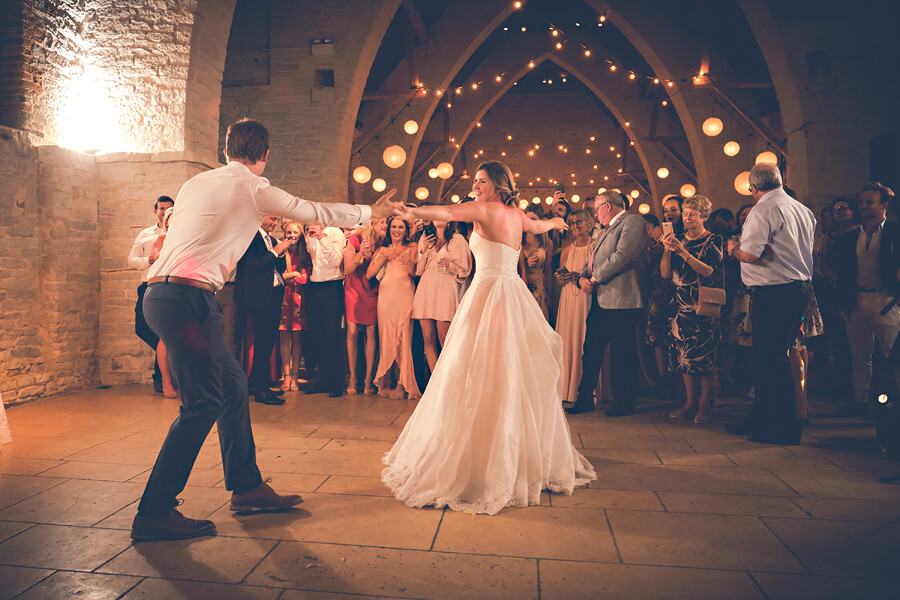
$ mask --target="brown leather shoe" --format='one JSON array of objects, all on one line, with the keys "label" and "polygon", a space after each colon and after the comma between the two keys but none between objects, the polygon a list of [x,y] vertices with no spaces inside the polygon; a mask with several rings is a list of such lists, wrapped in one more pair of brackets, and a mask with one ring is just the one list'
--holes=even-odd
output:
[{"label": "brown leather shoe", "polygon": [[268,478],[253,490],[240,493],[233,493],[230,510],[240,512],[271,512],[285,510],[303,502],[302,498],[298,495],[278,495],[268,484],[272,478]]},{"label": "brown leather shoe", "polygon": [[172,509],[169,513],[162,517],[152,518],[136,515],[133,522],[131,537],[135,542],[146,541],[187,539],[207,535],[216,535],[215,524],[209,520],[198,520],[185,517],[176,509]]}]

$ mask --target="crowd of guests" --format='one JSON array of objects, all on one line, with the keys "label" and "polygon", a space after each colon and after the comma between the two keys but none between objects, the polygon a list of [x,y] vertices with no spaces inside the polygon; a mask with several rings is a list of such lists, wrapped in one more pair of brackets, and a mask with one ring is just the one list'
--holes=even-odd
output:
[{"label": "crowd of guests", "polygon": [[[754,203],[742,206],[736,214],[701,195],[667,198],[662,207],[663,220],[644,214],[645,246],[628,270],[641,289],[637,323],[618,322],[630,344],[612,362],[637,366],[640,385],[647,391],[672,396],[679,404],[668,416],[706,424],[713,414],[716,394],[763,397],[732,430],[766,440],[793,444],[809,417],[806,394],[811,358],[832,397],[847,403],[839,412],[848,416],[865,414],[872,391],[873,353],[891,380],[877,389],[897,389],[900,378],[893,346],[900,327],[898,271],[900,267],[900,227],[885,218],[894,193],[879,183],[867,184],[858,196],[841,196],[820,211],[817,233],[815,217],[783,187],[777,166],[753,170]],[[376,218],[358,230],[322,227],[268,217],[227,284],[216,294],[233,348],[248,367],[250,391],[260,403],[282,404],[282,393],[301,389],[311,393],[380,395],[396,399],[418,399],[439,356],[458,305],[474,270],[466,223]],[[563,400],[586,412],[585,394],[601,400],[611,395],[605,376],[583,383],[593,281],[587,285],[599,240],[616,219],[603,214],[630,209],[630,198],[616,192],[606,192],[574,209],[560,190],[549,207],[531,203],[525,210],[528,219],[564,218],[569,230],[523,235],[519,266],[521,276],[548,321],[563,338]],[[148,268],[165,235],[163,217],[172,200],[161,196],[155,207],[160,223],[138,235],[129,263],[135,268]],[[175,396],[162,345],[141,324],[140,299],[137,309],[139,335],[159,351],[155,381],[166,396]],[[280,226],[281,241],[270,235]]]}]

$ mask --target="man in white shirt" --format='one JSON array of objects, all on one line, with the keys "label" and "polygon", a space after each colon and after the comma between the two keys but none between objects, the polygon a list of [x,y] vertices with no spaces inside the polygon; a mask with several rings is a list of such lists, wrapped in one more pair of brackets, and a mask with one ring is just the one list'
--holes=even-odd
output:
[{"label": "man in white shirt", "polygon": [[788,353],[797,335],[808,304],[813,270],[813,247],[816,222],[814,215],[806,206],[790,197],[783,189],[780,171],[775,164],[758,164],[750,171],[750,191],[756,202],[742,229],[740,245],[730,239],[728,247],[732,256],[741,262],[742,281],[753,292],[752,319],[755,398],[746,422],[729,426],[729,430],[738,433],[749,433],[749,441],[777,444],[794,445],[800,442],[801,429],[796,414],[794,387]]},{"label": "man in white shirt", "polygon": [[181,408],[164,441],[142,497],[131,529],[134,541],[192,538],[216,532],[212,521],[188,519],[175,509],[195,460],[214,422],[217,426],[227,490],[233,491],[230,508],[236,511],[269,511],[286,509],[303,501],[298,495],[279,496],[263,480],[256,463],[255,448],[250,422],[247,379],[225,337],[222,318],[214,297],[248,247],[266,214],[284,216],[302,223],[324,223],[352,226],[400,212],[399,206],[388,199],[396,192],[392,189],[372,207],[317,203],[303,200],[272,186],[262,176],[269,155],[268,132],[258,121],[242,120],[229,126],[226,138],[226,166],[196,175],[182,186],[161,256],[151,267],[143,310],[148,323],[165,343],[181,388]]},{"label": "man in white shirt", "polygon": [[[163,223],[165,214],[167,208],[174,206],[174,200],[168,196],[159,196],[154,204],[154,213],[158,222],[153,226],[143,229],[137,236],[127,260],[127,266],[131,269],[142,271],[141,276],[141,282],[137,289],[137,300],[135,308],[135,334],[156,352],[159,338],[147,324],[143,312],[143,300],[147,285],[147,274],[155,259],[151,254],[151,249],[158,236],[164,233]],[[163,393],[162,380],[158,362],[155,358],[154,364],[153,381],[155,393]]]},{"label": "man in white shirt", "polygon": [[340,397],[345,389],[344,352],[343,337],[341,333],[341,319],[343,315],[344,302],[343,276],[341,269],[346,239],[342,231],[336,227],[323,227],[319,225],[308,225],[305,238],[312,262],[312,272],[307,285],[304,300],[306,304],[308,328],[319,376],[316,385],[306,390],[307,393],[328,393],[330,397]]}]

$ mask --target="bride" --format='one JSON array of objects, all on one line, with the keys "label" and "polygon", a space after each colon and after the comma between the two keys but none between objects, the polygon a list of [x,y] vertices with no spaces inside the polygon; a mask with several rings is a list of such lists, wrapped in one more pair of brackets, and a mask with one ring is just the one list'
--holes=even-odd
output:
[{"label": "bride", "polygon": [[549,325],[516,269],[523,231],[536,234],[567,227],[562,219],[531,221],[515,206],[517,194],[510,169],[500,162],[487,162],[478,167],[473,184],[474,203],[404,209],[411,218],[475,223],[470,245],[476,261],[476,274],[453,319],[446,342],[426,390],[393,448],[385,456],[382,478],[397,498],[412,507],[431,505],[494,515],[506,506],[539,505],[542,489],[567,494],[597,477],[590,463],[573,447],[561,403],[563,380],[561,338]]}]

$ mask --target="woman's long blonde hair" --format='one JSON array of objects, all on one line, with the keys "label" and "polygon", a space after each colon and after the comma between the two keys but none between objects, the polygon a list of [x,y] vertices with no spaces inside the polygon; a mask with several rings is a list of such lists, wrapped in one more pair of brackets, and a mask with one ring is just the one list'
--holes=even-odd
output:
[{"label": "woman's long blonde hair", "polygon": [[484,171],[487,175],[495,190],[500,196],[505,205],[513,205],[519,196],[519,190],[516,188],[512,172],[507,165],[498,161],[489,161],[479,165],[476,171]]}]

